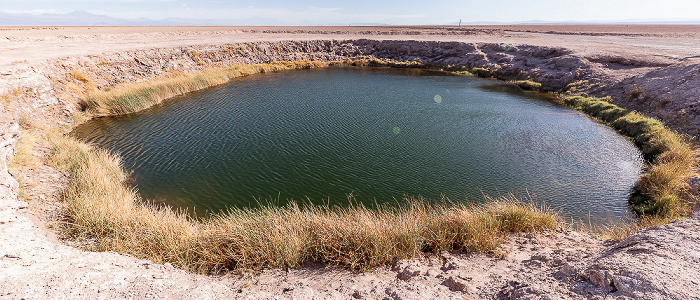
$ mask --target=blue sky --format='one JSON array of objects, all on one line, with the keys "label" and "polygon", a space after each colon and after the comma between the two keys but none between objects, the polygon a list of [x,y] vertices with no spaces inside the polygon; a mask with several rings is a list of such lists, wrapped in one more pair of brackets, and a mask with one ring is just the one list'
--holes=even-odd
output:
[{"label": "blue sky", "polygon": [[318,25],[364,23],[409,24],[447,24],[457,22],[461,19],[465,23],[483,21],[509,23],[536,20],[556,22],[571,21],[606,21],[651,19],[656,20],[700,20],[700,0],[562,0],[558,1],[544,0],[507,0],[495,1],[473,0],[404,0],[400,1],[362,0],[357,1],[317,0],[284,1],[278,0],[239,1],[211,0],[192,1],[184,0],[99,0],[0,0],[0,12],[11,13],[68,13],[79,10],[115,17],[132,19],[139,18],[161,19],[173,17],[178,18],[211,19],[239,19],[263,18],[290,25]]}]

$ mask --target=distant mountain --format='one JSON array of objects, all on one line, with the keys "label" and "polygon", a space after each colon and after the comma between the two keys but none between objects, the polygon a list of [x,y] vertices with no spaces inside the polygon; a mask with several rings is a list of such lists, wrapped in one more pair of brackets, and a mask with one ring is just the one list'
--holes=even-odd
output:
[{"label": "distant mountain", "polygon": [[356,26],[360,27],[365,26],[392,26],[392,24],[382,23],[352,23],[346,26]]},{"label": "distant mountain", "polygon": [[[276,19],[264,18],[234,19],[205,19],[171,18],[156,20],[146,18],[132,19],[125,19],[95,14],[84,11],[76,11],[68,14],[43,14],[39,15],[29,14],[22,14],[0,13],[0,26],[271,26],[294,25],[322,25],[309,20],[303,21],[299,24],[290,24]],[[679,25],[689,24],[700,25],[700,19],[689,20],[667,19],[634,20],[592,21],[560,21],[556,22],[536,20],[515,22],[471,21],[464,21],[460,24],[465,26],[474,25],[555,25],[578,24],[586,25],[605,24],[656,24]],[[393,24],[379,23],[351,23],[349,26],[390,26]],[[458,21],[443,25],[459,25]],[[323,24],[326,25],[333,25],[348,26],[347,24]]]},{"label": "distant mountain", "polygon": [[[597,21],[552,21],[536,20],[513,22],[474,21],[470,22],[463,22],[460,24],[466,26],[471,25],[643,25],[647,24],[660,25],[700,25],[700,19],[689,20],[683,19],[632,19],[628,20]],[[444,25],[458,25],[460,22],[453,22]]]},{"label": "distant mountain", "polygon": [[76,11],[68,14],[44,14],[40,15],[26,14],[20,14],[0,13],[0,26],[101,26],[114,26],[137,25],[141,25],[147,21],[147,19],[131,20],[126,20],[114,18],[107,16],[93,14],[83,11]]},{"label": "distant mountain", "polygon": [[537,20],[514,23],[514,25],[696,25],[700,24],[700,19],[691,20],[683,19],[629,19],[627,20],[597,21],[563,21],[557,22]]},{"label": "distant mountain", "polygon": [[276,25],[288,25],[281,21],[275,19],[255,18],[242,20],[238,19],[200,19],[170,18],[159,20],[154,20],[145,18],[133,19],[124,19],[94,14],[84,11],[77,11],[67,14],[40,14],[42,15],[0,13],[0,26],[229,26],[244,25],[253,26]]}]

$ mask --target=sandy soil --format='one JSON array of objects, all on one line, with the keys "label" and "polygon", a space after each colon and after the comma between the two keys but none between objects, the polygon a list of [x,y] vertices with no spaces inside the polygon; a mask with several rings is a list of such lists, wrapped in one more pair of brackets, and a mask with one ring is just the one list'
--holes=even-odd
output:
[{"label": "sandy soil", "polygon": [[[329,298],[410,299],[434,298],[455,299],[557,299],[602,298],[700,299],[700,269],[700,219],[686,220],[648,230],[618,243],[607,243],[589,235],[565,230],[539,235],[520,235],[509,238],[499,256],[446,253],[401,262],[362,274],[315,265],[293,270],[267,270],[258,275],[212,277],[195,275],[121,254],[85,252],[61,243],[47,226],[52,226],[51,215],[60,209],[59,194],[66,179],[64,174],[40,165],[15,175],[31,182],[27,187],[27,201],[17,200],[17,184],[7,171],[6,165],[12,159],[15,144],[22,134],[16,123],[20,116],[30,116],[33,122],[66,123],[75,111],[70,102],[57,95],[55,74],[79,66],[97,78],[111,77],[123,81],[155,76],[170,63],[161,57],[175,58],[196,70],[197,66],[187,54],[187,48],[259,41],[379,40],[455,41],[475,44],[473,53],[487,60],[474,62],[480,65],[527,69],[534,76],[552,84],[567,85],[561,78],[577,78],[579,72],[599,81],[604,88],[587,87],[592,94],[610,95],[620,104],[674,120],[682,110],[688,130],[698,129],[700,101],[700,26],[481,26],[477,27],[84,27],[0,28],[0,93],[28,87],[31,95],[2,106],[0,115],[0,298],[16,299],[149,298],[213,299],[218,298],[321,299]],[[369,42],[329,49],[324,57],[330,59],[356,51],[382,55],[382,51],[408,45],[424,59],[437,60],[454,50],[449,44],[437,48],[419,44],[379,44]],[[518,51],[506,53],[490,44],[515,45]],[[115,65],[96,68],[105,59],[115,61]],[[644,91],[630,99],[631,91],[639,87]],[[218,60],[221,64],[236,62],[235,58]],[[106,86],[114,83],[103,81],[96,84]],[[663,106],[653,104],[667,98]],[[567,50],[547,51],[550,47]]]},{"label": "sandy soil", "polygon": [[260,27],[74,27],[0,28],[0,70],[18,61],[32,62],[59,57],[88,55],[142,49],[175,47],[202,44],[213,44],[260,41],[303,40],[336,40],[357,39],[455,41],[471,43],[501,43],[517,45],[524,44],[553,47],[562,47],[573,50],[578,56],[593,57],[599,55],[616,55],[666,63],[674,63],[684,59],[700,58],[700,26],[620,26],[503,26],[449,27]]}]

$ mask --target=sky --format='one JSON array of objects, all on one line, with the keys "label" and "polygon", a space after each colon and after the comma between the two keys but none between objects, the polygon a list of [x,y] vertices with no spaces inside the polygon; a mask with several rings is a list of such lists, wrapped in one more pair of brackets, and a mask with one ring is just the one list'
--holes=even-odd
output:
[{"label": "sky", "polygon": [[573,22],[641,20],[700,20],[700,1],[696,0],[535,0],[524,1],[520,0],[405,0],[393,1],[371,0],[344,1],[334,0],[245,0],[237,1],[215,0],[106,0],[0,0],[0,13],[29,13],[33,14],[52,13],[62,14],[77,11],[85,11],[95,14],[128,19],[147,18],[157,20],[168,18],[207,19],[268,19],[271,25],[333,25],[375,23],[398,25],[437,25],[457,23],[461,19],[464,24],[483,22],[516,23],[536,20],[552,22]]}]

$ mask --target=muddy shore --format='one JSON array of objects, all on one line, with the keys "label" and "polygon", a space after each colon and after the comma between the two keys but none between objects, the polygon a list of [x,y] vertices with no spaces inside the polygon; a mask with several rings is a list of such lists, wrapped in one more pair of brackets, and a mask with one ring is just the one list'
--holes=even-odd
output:
[{"label": "muddy shore", "polygon": [[[123,82],[140,81],[177,71],[194,72],[213,67],[242,63],[301,60],[337,61],[364,58],[388,64],[413,61],[433,66],[477,69],[486,76],[507,80],[534,80],[550,91],[607,97],[616,104],[656,117],[672,128],[696,138],[700,132],[700,26],[486,26],[480,27],[170,27],[155,28],[121,27],[0,28],[0,51],[6,54],[0,58],[0,93],[18,94],[1,103],[0,125],[0,298],[145,298],[216,298],[227,297],[260,298],[553,298],[698,298],[700,253],[700,221],[694,218],[643,231],[618,243],[607,243],[591,236],[567,230],[542,235],[512,236],[503,247],[503,257],[450,253],[402,262],[363,274],[314,266],[293,270],[268,270],[254,277],[210,277],[188,274],[170,267],[114,253],[88,253],[60,243],[50,228],[53,214],[60,211],[59,193],[66,176],[40,163],[33,167],[8,173],[7,168],[23,130],[17,123],[64,124],[67,128],[80,113],[81,87],[70,72],[83,72],[98,89],[107,88]],[[24,199],[17,199],[17,177],[26,187]],[[37,155],[45,153],[47,145],[39,141]]]}]

